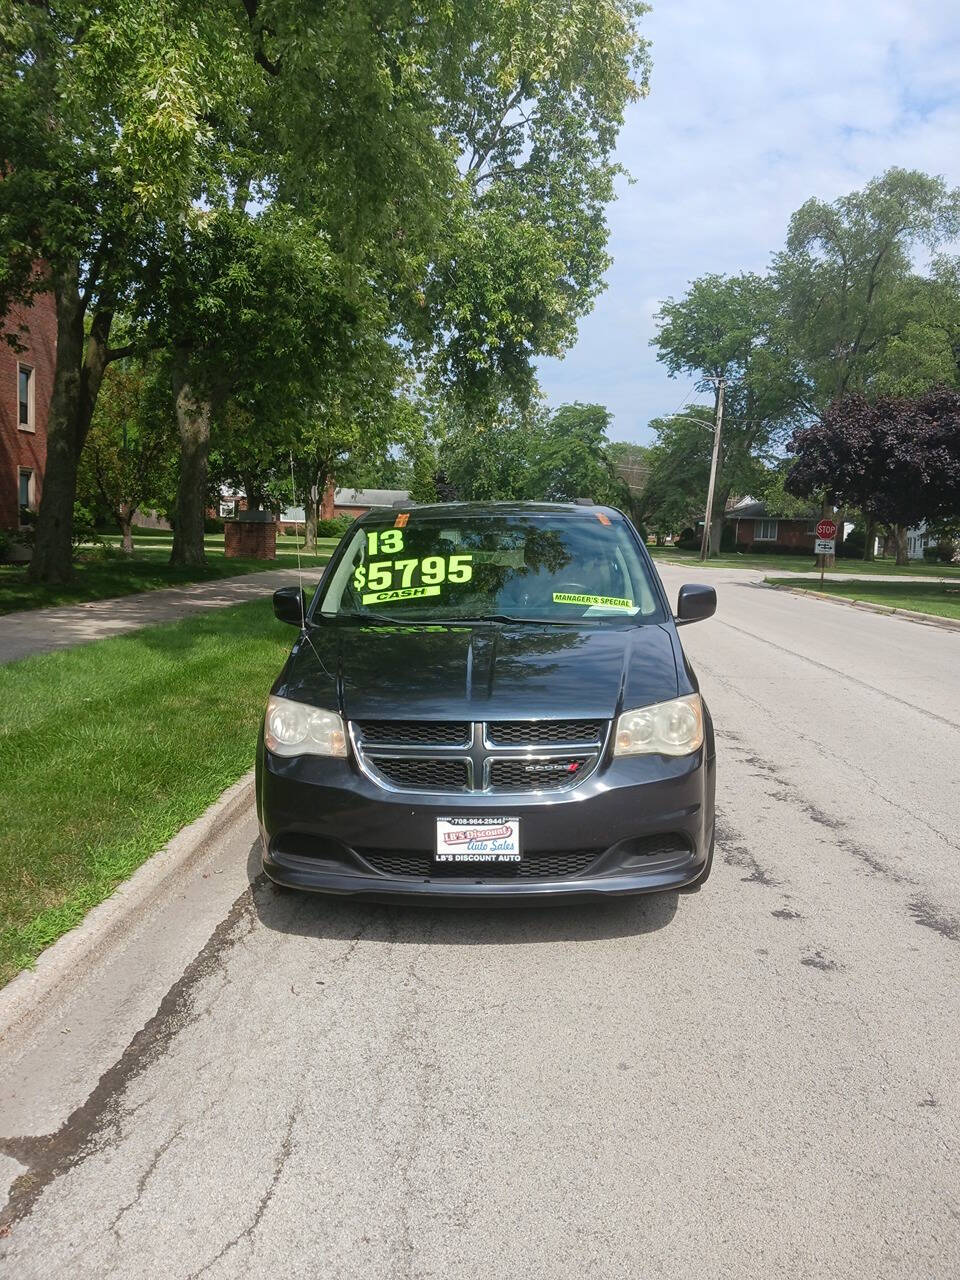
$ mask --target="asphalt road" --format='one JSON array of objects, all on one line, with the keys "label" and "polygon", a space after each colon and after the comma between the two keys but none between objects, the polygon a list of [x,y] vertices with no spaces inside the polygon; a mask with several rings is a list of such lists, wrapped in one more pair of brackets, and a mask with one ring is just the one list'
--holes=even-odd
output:
[{"label": "asphalt road", "polygon": [[[960,1263],[960,634],[766,590],[736,571],[713,571],[722,600],[717,618],[682,632],[718,725],[720,834],[715,874],[701,894],[656,896],[606,907],[496,913],[349,907],[245,885],[253,832],[250,823],[120,951],[77,975],[76,994],[0,1055],[1,1164],[14,1185],[0,1232],[0,1270],[13,1277],[124,1277],[535,1278],[955,1278]],[[663,573],[673,595],[680,571]]]}]

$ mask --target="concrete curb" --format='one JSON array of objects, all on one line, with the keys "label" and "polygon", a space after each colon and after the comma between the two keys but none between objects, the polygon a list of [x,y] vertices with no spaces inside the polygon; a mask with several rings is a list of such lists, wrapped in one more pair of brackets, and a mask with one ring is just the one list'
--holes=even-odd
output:
[{"label": "concrete curb", "polygon": [[247,817],[254,798],[254,770],[250,770],[219,797],[200,817],[181,830],[166,846],[146,860],[109,898],[89,911],[81,923],[42,952],[34,968],[20,973],[0,992],[0,1042],[17,1029],[38,1017],[62,995],[68,984],[76,985],[77,976],[110,950],[122,934],[129,932],[144,918],[161,894],[170,892],[173,882],[193,876],[204,859],[223,838],[225,831]]},{"label": "concrete curb", "polygon": [[771,583],[764,581],[763,585],[767,588],[778,591],[785,591],[800,597],[816,599],[880,614],[895,615],[902,619],[943,629],[960,631],[960,620],[952,619],[936,615],[837,596],[836,595]]}]

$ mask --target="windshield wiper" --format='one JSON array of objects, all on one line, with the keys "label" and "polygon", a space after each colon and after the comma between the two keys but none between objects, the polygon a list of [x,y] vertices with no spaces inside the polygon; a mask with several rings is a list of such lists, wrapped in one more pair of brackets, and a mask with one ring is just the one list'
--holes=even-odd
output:
[{"label": "windshield wiper", "polygon": [[418,619],[401,619],[373,612],[349,611],[342,611],[332,616],[332,620],[348,619],[352,621],[372,623],[378,625],[402,626],[417,625],[432,625],[428,620]]},{"label": "windshield wiper", "polygon": [[582,619],[531,618],[505,614],[490,614],[473,617],[459,618],[452,621],[467,623],[495,622],[561,626],[576,625]]}]

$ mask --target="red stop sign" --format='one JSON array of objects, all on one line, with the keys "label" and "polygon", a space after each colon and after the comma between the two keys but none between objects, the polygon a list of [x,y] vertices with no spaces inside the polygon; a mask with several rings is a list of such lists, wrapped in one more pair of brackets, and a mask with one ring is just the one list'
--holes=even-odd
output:
[{"label": "red stop sign", "polygon": [[816,533],[818,538],[823,539],[835,539],[837,531],[837,524],[833,521],[827,519],[823,519],[816,525]]}]

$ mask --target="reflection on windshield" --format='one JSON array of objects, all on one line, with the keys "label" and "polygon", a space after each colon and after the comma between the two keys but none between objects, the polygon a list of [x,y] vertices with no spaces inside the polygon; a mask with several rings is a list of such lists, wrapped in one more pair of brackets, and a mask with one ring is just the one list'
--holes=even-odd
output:
[{"label": "reflection on windshield", "polygon": [[626,621],[659,617],[660,607],[647,569],[627,525],[583,517],[464,517],[414,514],[412,519],[361,526],[355,532],[332,576],[321,605],[322,614],[387,622],[415,622],[502,619],[533,622]]}]

